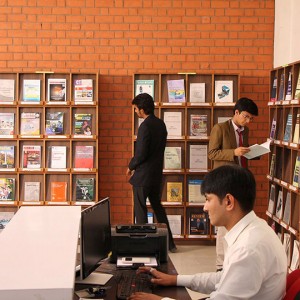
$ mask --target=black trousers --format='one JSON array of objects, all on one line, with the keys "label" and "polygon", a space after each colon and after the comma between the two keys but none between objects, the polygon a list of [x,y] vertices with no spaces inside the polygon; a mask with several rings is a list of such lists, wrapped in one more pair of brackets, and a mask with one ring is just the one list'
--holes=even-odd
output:
[{"label": "black trousers", "polygon": [[148,197],[152,208],[158,223],[165,223],[168,229],[169,245],[169,249],[175,248],[175,245],[172,234],[167,217],[165,210],[161,203],[161,186],[141,187],[137,187],[133,186],[134,202],[134,212],[137,224],[143,224],[148,222],[147,215],[147,210],[146,201]]}]

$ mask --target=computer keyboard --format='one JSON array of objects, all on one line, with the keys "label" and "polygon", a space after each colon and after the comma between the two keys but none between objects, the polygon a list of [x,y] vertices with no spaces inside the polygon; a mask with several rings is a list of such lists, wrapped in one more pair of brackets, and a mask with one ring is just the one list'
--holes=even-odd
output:
[{"label": "computer keyboard", "polygon": [[152,293],[153,291],[153,285],[150,280],[151,279],[151,275],[143,273],[137,274],[136,273],[136,272],[132,270],[133,271],[122,271],[121,274],[118,274],[117,293],[117,299],[122,300],[124,300],[128,298],[132,293],[140,291],[141,292]]}]

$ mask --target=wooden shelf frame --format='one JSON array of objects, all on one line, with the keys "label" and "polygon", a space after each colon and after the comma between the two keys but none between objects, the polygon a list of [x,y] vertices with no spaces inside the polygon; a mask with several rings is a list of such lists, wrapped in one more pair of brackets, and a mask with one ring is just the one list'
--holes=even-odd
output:
[{"label": "wooden shelf frame", "polygon": [[[19,73],[0,73],[0,79],[13,79],[15,83],[14,88],[15,100],[12,102],[6,102],[0,101],[0,106],[1,112],[5,112],[14,113],[15,120],[14,125],[14,134],[10,136],[0,136],[0,146],[11,145],[15,147],[15,167],[13,170],[7,169],[0,169],[0,178],[15,178],[15,201],[0,201],[0,210],[16,211],[21,205],[81,205],[85,206],[90,205],[97,201],[98,197],[98,154],[99,118],[98,114],[99,100],[99,73]],[[20,120],[22,112],[40,112],[40,134],[37,136],[28,136],[20,134]],[[22,149],[23,145],[40,145],[42,157],[41,162],[41,168],[34,170],[30,170],[22,168]],[[76,169],[74,165],[75,155],[75,147],[78,145],[84,146],[89,145],[94,147],[93,167],[89,169],[79,168]],[[90,202],[86,201],[76,201],[76,178],[94,178],[94,201]],[[48,97],[48,80],[52,78],[66,79],[66,101],[57,102],[47,101]],[[60,135],[50,135],[46,134],[45,126],[47,113],[52,113],[55,112],[64,112],[64,132]],[[66,165],[66,169],[51,169],[49,165],[49,154],[48,149],[52,146],[67,146]],[[80,79],[92,79],[93,85],[93,100],[88,102],[80,101],[75,101],[75,81]],[[92,114],[92,135],[88,136],[78,135],[74,134],[74,113]],[[23,100],[23,82],[28,79],[37,79],[41,81],[40,92],[40,102],[27,102]],[[50,201],[50,183],[55,181],[63,181],[67,182],[67,197],[66,201],[62,203]],[[29,181],[36,181],[40,182],[40,202],[28,201],[24,201],[24,183]]]}]

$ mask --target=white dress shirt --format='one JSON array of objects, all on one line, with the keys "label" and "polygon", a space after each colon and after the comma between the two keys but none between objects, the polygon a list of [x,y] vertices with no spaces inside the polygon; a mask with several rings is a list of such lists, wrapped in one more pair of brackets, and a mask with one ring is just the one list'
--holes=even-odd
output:
[{"label": "white dress shirt", "polygon": [[177,275],[177,285],[187,287],[195,291],[211,295],[208,299],[223,300],[231,299],[272,300],[281,300],[285,293],[287,265],[287,258],[282,244],[272,229],[264,220],[257,217],[252,210],[234,226],[225,236],[228,247],[225,256],[223,271],[214,273],[200,273],[193,275]]}]

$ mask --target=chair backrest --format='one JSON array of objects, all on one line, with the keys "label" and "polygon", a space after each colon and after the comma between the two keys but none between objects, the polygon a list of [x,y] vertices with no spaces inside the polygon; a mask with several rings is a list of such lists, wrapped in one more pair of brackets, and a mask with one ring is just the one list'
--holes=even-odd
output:
[{"label": "chair backrest", "polygon": [[283,300],[300,300],[300,269],[298,269],[293,271],[287,276],[286,293],[286,294]]}]

